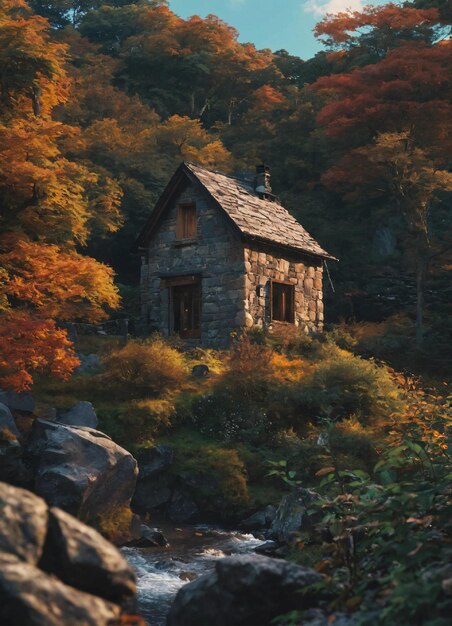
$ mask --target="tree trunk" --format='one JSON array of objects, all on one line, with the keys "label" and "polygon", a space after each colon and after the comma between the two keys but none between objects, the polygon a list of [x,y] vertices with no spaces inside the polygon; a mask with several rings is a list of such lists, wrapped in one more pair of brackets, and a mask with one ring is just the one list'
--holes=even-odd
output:
[{"label": "tree trunk", "polygon": [[32,88],[32,95],[31,93],[33,112],[36,117],[40,117],[41,115],[41,97],[42,91],[40,86],[35,84]]},{"label": "tree trunk", "polygon": [[424,308],[424,303],[425,283],[427,264],[425,257],[419,254],[417,262],[416,275],[416,344],[419,349],[423,342],[423,336],[424,330],[423,326]]}]

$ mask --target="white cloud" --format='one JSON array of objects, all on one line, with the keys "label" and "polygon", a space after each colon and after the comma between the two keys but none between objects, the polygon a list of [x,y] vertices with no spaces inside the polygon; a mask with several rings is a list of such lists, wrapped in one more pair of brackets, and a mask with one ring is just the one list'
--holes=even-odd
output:
[{"label": "white cloud", "polygon": [[303,5],[303,11],[319,16],[323,16],[327,13],[336,13],[346,11],[347,9],[360,10],[363,8],[363,0],[306,0]]}]

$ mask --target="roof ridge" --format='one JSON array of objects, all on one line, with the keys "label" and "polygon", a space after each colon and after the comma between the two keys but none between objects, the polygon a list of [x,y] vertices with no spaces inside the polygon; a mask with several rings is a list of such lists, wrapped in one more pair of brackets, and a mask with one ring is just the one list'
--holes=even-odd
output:
[{"label": "roof ridge", "polygon": [[193,162],[189,161],[184,161],[184,164],[190,167],[191,166],[201,169],[209,173],[214,173],[239,182],[244,183],[252,183],[251,179],[246,179],[226,173],[220,170],[211,169]]}]

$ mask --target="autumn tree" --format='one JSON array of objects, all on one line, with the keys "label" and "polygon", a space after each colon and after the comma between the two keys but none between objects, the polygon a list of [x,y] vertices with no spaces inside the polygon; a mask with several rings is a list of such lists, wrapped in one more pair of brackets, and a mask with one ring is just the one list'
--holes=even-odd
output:
[{"label": "autumn tree", "polygon": [[24,2],[1,0],[0,5],[0,65],[2,69],[0,121],[0,293],[0,385],[20,389],[30,387],[34,371],[46,370],[63,377],[68,376],[77,363],[66,335],[56,324],[57,320],[82,319],[96,321],[106,316],[105,307],[117,307],[118,295],[112,281],[112,270],[82,255],[76,250],[86,244],[93,229],[112,231],[120,225],[119,205],[120,189],[112,179],[89,170],[86,166],[68,159],[61,152],[60,144],[77,135],[78,130],[55,121],[52,116],[55,107],[64,103],[68,96],[68,83],[65,68],[66,47],[50,40],[46,19],[31,14]]},{"label": "autumn tree", "polygon": [[[347,72],[320,78],[312,87],[328,99],[316,118],[332,141],[337,160],[324,175],[322,180],[331,189],[344,193],[344,197],[350,201],[359,198],[359,190],[367,189],[367,195],[361,192],[361,202],[365,197],[370,207],[377,188],[381,191],[379,209],[384,205],[388,213],[397,207],[408,229],[408,256],[415,259],[417,291],[417,340],[421,343],[425,277],[432,245],[427,225],[427,214],[437,206],[432,200],[439,190],[448,188],[446,155],[450,146],[450,124],[452,117],[450,94],[451,54],[448,42],[433,43],[398,41],[398,46],[393,43],[381,47],[382,58],[377,62]],[[385,23],[408,29],[428,23],[430,28],[439,18],[435,9],[421,10],[388,6],[367,9],[361,14],[331,16],[321,28],[328,29],[335,42],[349,46],[362,40],[357,33],[371,16],[375,26],[371,32],[384,31],[393,32]],[[350,192],[350,180],[356,188]]]}]

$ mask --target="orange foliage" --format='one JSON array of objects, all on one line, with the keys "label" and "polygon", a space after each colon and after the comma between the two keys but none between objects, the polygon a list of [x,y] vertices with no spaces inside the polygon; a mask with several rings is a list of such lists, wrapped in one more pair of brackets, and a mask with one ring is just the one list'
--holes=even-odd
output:
[{"label": "orange foliage", "polygon": [[97,321],[105,317],[104,307],[115,307],[120,304],[111,269],[74,251],[75,244],[85,244],[92,229],[111,231],[117,229],[120,223],[119,210],[120,193],[118,185],[112,180],[64,157],[61,151],[62,141],[75,140],[80,130],[65,125],[52,119],[53,108],[67,100],[69,82],[65,70],[66,46],[50,40],[48,22],[43,18],[31,15],[24,2],[0,0],[0,65],[2,69],[2,106],[0,110],[0,229],[0,386],[18,390],[30,388],[34,371],[47,371],[58,377],[67,378],[78,362],[75,357],[65,331],[58,328],[54,320],[83,319]]},{"label": "orange foliage", "polygon": [[32,375],[34,371],[47,371],[58,378],[67,379],[74,368],[79,362],[74,353],[65,331],[58,329],[53,321],[47,321],[34,317],[26,312],[16,312],[1,315],[0,332],[0,387],[9,388],[20,391],[30,388],[33,380]]},{"label": "orange foliage", "polygon": [[254,92],[255,102],[255,108],[261,111],[270,110],[276,106],[283,104],[285,102],[285,98],[282,93],[273,87],[269,85],[264,85],[258,89]]},{"label": "orange foliage", "polygon": [[113,270],[91,258],[72,252],[66,252],[53,245],[31,243],[19,240],[10,253],[0,256],[2,262],[9,275],[9,279],[4,287],[4,293],[30,306],[39,313],[41,317],[68,320],[82,318],[95,323],[106,317],[104,306],[115,308],[120,304],[117,288],[112,284]]},{"label": "orange foliage", "polygon": [[322,40],[325,44],[330,46],[356,42],[357,38],[363,31],[371,29],[381,29],[387,32],[411,29],[422,24],[433,25],[438,22],[438,9],[419,9],[396,5],[391,3],[381,6],[368,5],[360,11],[349,10],[333,14],[327,14],[316,26],[314,30],[316,37],[327,36]]}]

